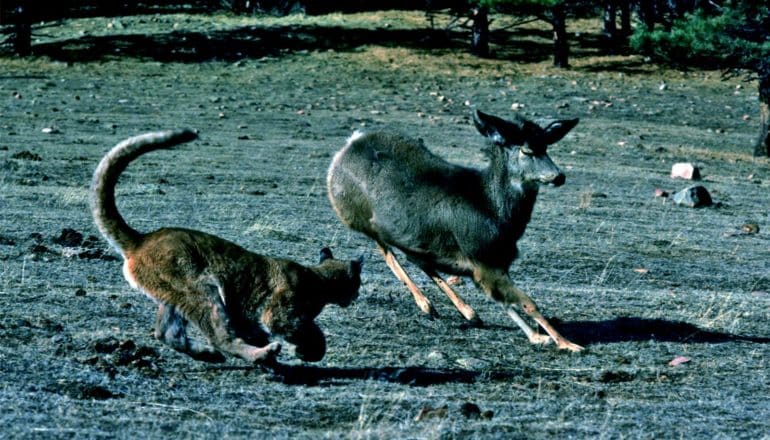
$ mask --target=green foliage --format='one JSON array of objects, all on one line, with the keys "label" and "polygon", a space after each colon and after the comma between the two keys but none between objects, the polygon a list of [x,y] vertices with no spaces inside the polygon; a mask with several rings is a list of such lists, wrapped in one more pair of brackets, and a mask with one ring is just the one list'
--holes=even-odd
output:
[{"label": "green foliage", "polygon": [[633,48],[660,61],[678,65],[695,65],[703,67],[726,68],[746,68],[756,71],[766,70],[767,59],[770,55],[770,15],[767,7],[748,6],[739,2],[726,2],[719,15],[710,15],[703,11],[698,11],[674,22],[670,30],[657,29],[649,31],[641,27],[637,29],[630,42]]}]

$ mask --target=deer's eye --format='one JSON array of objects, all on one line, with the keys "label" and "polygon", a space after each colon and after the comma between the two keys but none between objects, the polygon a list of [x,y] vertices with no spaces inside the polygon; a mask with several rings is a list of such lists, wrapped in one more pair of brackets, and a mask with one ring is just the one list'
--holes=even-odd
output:
[{"label": "deer's eye", "polygon": [[531,156],[535,154],[535,152],[526,144],[525,144],[520,147],[520,152],[525,155]]}]

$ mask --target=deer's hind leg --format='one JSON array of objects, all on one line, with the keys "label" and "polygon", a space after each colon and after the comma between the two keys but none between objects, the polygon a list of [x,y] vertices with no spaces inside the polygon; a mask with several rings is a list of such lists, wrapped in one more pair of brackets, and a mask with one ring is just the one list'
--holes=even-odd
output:
[{"label": "deer's hind leg", "polygon": [[378,242],[378,249],[383,256],[387,265],[398,279],[405,284],[413,296],[416,303],[421,310],[432,317],[438,316],[438,314],[428,298],[424,295],[418,286],[411,279],[397,260],[391,249],[386,245]]}]

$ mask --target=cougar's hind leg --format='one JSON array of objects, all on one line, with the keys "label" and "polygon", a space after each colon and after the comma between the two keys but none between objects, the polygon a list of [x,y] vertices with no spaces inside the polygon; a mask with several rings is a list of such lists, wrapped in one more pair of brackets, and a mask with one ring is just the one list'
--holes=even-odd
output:
[{"label": "cougar's hind leg", "polygon": [[225,358],[220,352],[189,338],[187,335],[186,329],[188,322],[173,306],[161,303],[158,308],[154,336],[159,340],[177,351],[184,353],[197,360],[208,362],[217,363],[224,362]]}]

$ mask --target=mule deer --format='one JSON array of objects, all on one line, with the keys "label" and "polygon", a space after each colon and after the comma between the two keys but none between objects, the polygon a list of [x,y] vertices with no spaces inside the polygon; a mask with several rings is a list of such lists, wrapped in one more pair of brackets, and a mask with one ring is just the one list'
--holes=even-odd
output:
[{"label": "mule deer", "polygon": [[[116,145],[101,161],[94,174],[91,189],[92,216],[100,232],[124,258],[123,274],[130,285],[142,291],[159,303],[155,331],[155,337],[175,349],[199,360],[214,362],[225,361],[222,352],[232,354],[251,362],[262,362],[274,359],[281,347],[278,342],[269,343],[269,335],[278,335],[296,346],[296,356],[307,361],[318,361],[324,356],[326,349],[324,333],[313,321],[325,305],[331,303],[346,307],[358,294],[362,259],[348,262],[334,259],[328,248],[321,249],[320,263],[313,267],[306,267],[292,261],[268,257],[250,252],[231,242],[207,233],[181,228],[164,228],[145,234],[131,228],[117,210],[114,191],[118,178],[132,160],[149,151],[169,148],[197,137],[194,131],[183,130],[151,133],[130,138]],[[189,320],[197,325],[212,346],[188,339],[186,330]]]},{"label": "mule deer", "polygon": [[382,132],[364,134],[357,131],[333,158],[327,177],[328,196],[337,215],[345,225],[368,236],[375,241],[387,264],[398,279],[405,283],[422,312],[435,315],[435,309],[397,261],[392,248],[399,249],[428,275],[449,297],[461,314],[470,321],[478,320],[476,312],[458,296],[438,272],[470,277],[489,296],[508,305],[517,304],[546,331],[547,335],[537,333],[511,307],[507,307],[508,313],[532,343],[547,343],[552,339],[560,349],[579,350],[583,348],[562,337],[540,313],[531,298],[512,283],[507,271],[517,255],[516,244],[530,220],[540,182],[561,186],[565,181],[565,176],[547,155],[547,147],[561,139],[578,123],[578,119],[558,120],[544,128],[519,116],[511,122],[476,110],[473,115],[476,129],[493,143],[486,150],[491,164],[484,170],[463,167],[446,161],[430,152],[421,141]]}]

